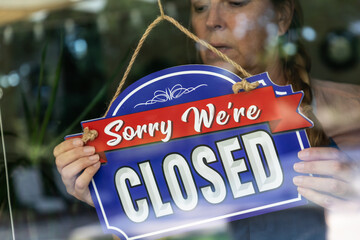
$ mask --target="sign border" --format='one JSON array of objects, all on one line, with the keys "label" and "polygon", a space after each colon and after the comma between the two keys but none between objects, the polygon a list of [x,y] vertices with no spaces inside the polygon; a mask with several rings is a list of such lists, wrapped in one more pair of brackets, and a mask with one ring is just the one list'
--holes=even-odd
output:
[{"label": "sign border", "polygon": [[[99,205],[102,215],[104,221],[108,230],[112,230],[118,232],[128,240],[132,240],[139,239],[152,236],[174,231],[190,227],[198,226],[205,223],[214,222],[219,220],[232,218],[243,214],[255,212],[297,202],[303,200],[303,198],[299,193],[297,197],[283,201],[270,204],[245,210],[208,219],[190,223],[162,230],[134,236],[129,238],[125,232],[118,228],[110,225],[105,212],[103,206],[101,199],[99,195],[95,181],[92,178],[91,183],[96,196],[96,200]],[[232,79],[219,73],[215,73],[210,71],[202,70],[185,70],[177,72],[165,74],[165,75],[155,77],[137,87],[129,93],[118,103],[114,102],[116,105],[115,110],[112,105],[110,109],[114,109],[112,113],[109,112],[105,118],[110,117],[116,116],[116,115],[123,104],[134,94],[143,88],[153,83],[167,78],[181,75],[192,74],[205,74],[213,76],[219,77],[233,84],[237,83]],[[307,138],[306,135],[301,136],[300,130],[296,130],[296,134],[301,150],[305,149],[304,148],[303,137]],[[289,94],[288,92],[279,92],[274,90],[277,96]],[[256,80],[266,87],[266,85],[263,79]],[[267,72],[266,73],[267,79],[271,81]],[[235,77],[239,78],[239,77],[234,74]],[[225,70],[220,68],[218,69]],[[93,119],[93,121],[97,119]]]}]

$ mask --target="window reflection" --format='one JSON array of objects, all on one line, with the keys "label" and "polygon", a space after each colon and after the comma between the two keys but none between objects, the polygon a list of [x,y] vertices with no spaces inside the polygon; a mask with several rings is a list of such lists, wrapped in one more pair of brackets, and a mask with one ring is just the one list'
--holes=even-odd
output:
[{"label": "window reflection", "polygon": [[[17,239],[114,239],[111,235],[104,234],[94,209],[70,196],[67,192],[54,163],[53,148],[67,134],[81,132],[79,121],[74,123],[80,115],[83,120],[102,116],[127,65],[132,51],[146,27],[159,13],[156,0],[133,0],[119,1],[115,0],[67,1],[34,1],[34,5],[25,1],[18,0],[12,4],[0,3],[0,100],[8,166],[10,174],[12,206]],[[334,116],[334,108],[329,108],[318,112],[325,128],[335,135],[341,130],[345,132],[358,132],[359,111],[354,106],[359,93],[355,91],[360,84],[359,75],[359,47],[360,21],[358,17],[359,4],[354,1],[338,3],[334,1],[316,1],[301,1],[305,14],[305,27],[298,31],[312,59],[312,76],[328,80],[332,83],[343,83],[354,84],[343,91],[352,95],[344,116]],[[127,85],[148,74],[167,67],[200,62],[196,49],[201,49],[168,24],[162,24],[152,33],[141,52],[130,76]],[[359,234],[359,215],[355,211],[327,214],[327,239],[350,239]],[[7,197],[3,158],[0,159],[0,236],[12,240]],[[186,233],[168,238],[173,239],[232,239],[227,224],[221,223],[204,230]],[[183,25],[189,26],[189,3],[169,0],[164,5],[168,14],[180,20]],[[63,50],[62,64],[49,122],[45,125],[48,106],[51,102],[59,59]],[[253,24],[243,15],[238,15],[239,25],[235,34],[241,40]],[[295,56],[299,49],[295,43],[298,39],[290,39],[279,46],[287,56]],[[278,33],[276,26],[268,21],[273,13],[269,13],[259,20],[269,35]],[[346,152],[359,164],[359,143],[355,142],[353,147]],[[271,47],[277,44],[269,38],[267,44]],[[315,204],[308,207],[318,209]],[[85,109],[91,104],[91,109]]]}]

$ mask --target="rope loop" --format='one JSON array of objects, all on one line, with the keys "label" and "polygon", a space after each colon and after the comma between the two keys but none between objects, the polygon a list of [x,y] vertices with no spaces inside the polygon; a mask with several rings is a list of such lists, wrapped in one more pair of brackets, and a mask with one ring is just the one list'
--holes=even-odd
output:
[{"label": "rope loop", "polygon": [[[244,78],[253,76],[249,73],[238,64],[214,47],[205,41],[199,38],[195,35],[173,18],[167,15],[165,15],[161,0],[158,0],[158,5],[161,15],[156,18],[147,28],[140,40],[133,54],[126,70],[112,99],[106,112],[104,116],[108,114],[110,107],[119,95],[123,86],[141,49],[145,41],[152,30],[163,20],[167,21],[173,25],[190,38],[213,52],[223,59],[225,61],[231,64],[239,73]],[[250,91],[258,87],[259,83],[249,83],[244,79],[240,82],[236,83],[233,87],[234,92],[237,93],[242,89],[246,91]]]}]

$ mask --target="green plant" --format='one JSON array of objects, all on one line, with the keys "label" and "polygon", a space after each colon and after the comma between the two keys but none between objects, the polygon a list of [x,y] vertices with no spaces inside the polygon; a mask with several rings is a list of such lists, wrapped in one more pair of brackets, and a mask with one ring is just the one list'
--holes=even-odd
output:
[{"label": "green plant", "polygon": [[19,134],[18,140],[18,146],[20,146],[19,152],[23,154],[26,159],[27,157],[31,164],[38,164],[43,159],[48,159],[51,154],[52,150],[57,144],[63,140],[65,136],[73,132],[76,127],[78,127],[81,121],[86,119],[87,116],[97,103],[103,99],[107,92],[110,85],[118,75],[128,57],[130,50],[123,57],[112,75],[105,83],[84,109],[72,122],[65,130],[56,135],[48,131],[50,121],[53,113],[61,77],[63,50],[63,43],[61,43],[60,50],[60,54],[58,58],[55,73],[52,77],[51,87],[51,91],[45,111],[42,111],[42,100],[41,89],[44,84],[44,76],[47,51],[47,45],[46,43],[42,51],[40,69],[38,81],[37,92],[35,102],[28,98],[23,89],[21,90],[22,102],[25,117],[24,120],[26,129],[20,129],[20,132],[27,134]]},{"label": "green plant", "polygon": [[45,63],[47,52],[47,45],[46,43],[42,51],[40,69],[36,97],[35,102],[32,106],[30,101],[27,98],[25,93],[23,89],[21,89],[22,103],[24,109],[26,132],[25,136],[22,136],[18,139],[22,142],[18,145],[23,147],[22,151],[29,159],[31,163],[36,164],[42,156],[42,154],[47,151],[43,151],[44,145],[44,141],[46,132],[52,115],[55,102],[58,91],[61,73],[62,63],[63,47],[63,43],[61,42],[60,50],[60,54],[58,60],[55,73],[51,85],[51,92],[47,106],[45,112],[42,117],[41,107],[41,103],[42,95],[41,91],[44,84],[44,75]]}]

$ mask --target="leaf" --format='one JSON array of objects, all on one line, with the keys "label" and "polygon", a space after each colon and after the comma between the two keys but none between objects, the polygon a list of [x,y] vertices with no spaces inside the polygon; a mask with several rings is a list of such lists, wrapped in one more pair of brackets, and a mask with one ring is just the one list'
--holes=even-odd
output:
[{"label": "leaf", "polygon": [[105,85],[99,90],[97,94],[82,112],[70,125],[68,128],[67,128],[54,139],[48,146],[52,148],[67,135],[69,135],[74,128],[83,120],[92,109],[103,97],[105,95],[110,84],[115,80],[122,69],[127,59],[127,58],[131,51],[129,48],[127,52],[124,56],[119,63],[111,77],[106,81]]},{"label": "leaf", "polygon": [[105,94],[107,90],[108,86],[106,83],[100,90],[95,97],[87,106],[84,110],[73,122],[62,134],[62,136],[68,135],[73,128],[83,120],[86,116],[92,109],[102,98]]},{"label": "leaf", "polygon": [[49,123],[53,110],[53,109],[55,102],[59,84],[61,73],[62,66],[63,50],[63,38],[61,37],[60,55],[58,61],[55,75],[49,102],[45,114],[41,127],[37,143],[42,146],[47,127]]},{"label": "leaf", "polygon": [[34,122],[32,114],[30,110],[30,108],[27,99],[26,99],[24,90],[21,87],[21,98],[24,110],[25,116],[25,120],[27,129],[28,137],[33,137],[33,132],[35,123]]},{"label": "leaf", "polygon": [[31,142],[36,142],[39,136],[38,134],[39,132],[40,123],[41,103],[41,92],[43,84],[44,74],[45,63],[47,52],[47,47],[48,43],[46,42],[44,47],[42,51],[41,61],[40,68],[39,79],[38,84],[37,95],[35,105],[36,103],[35,114],[35,118],[33,122],[33,126],[29,129],[33,130],[31,137]]}]

